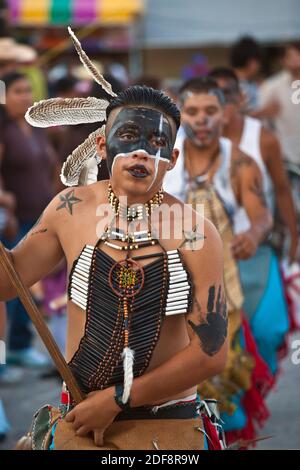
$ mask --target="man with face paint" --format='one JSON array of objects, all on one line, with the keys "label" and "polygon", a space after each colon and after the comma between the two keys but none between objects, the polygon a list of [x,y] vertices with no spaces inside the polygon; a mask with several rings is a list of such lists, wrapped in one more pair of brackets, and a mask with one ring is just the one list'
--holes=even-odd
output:
[{"label": "man with face paint", "polygon": [[165,162],[168,166],[171,163],[174,140],[174,129],[166,116],[160,111],[148,108],[140,107],[122,108],[117,115],[113,124],[107,134],[107,162],[110,175],[113,176],[114,167],[119,158],[127,159],[127,161],[134,160],[134,156],[138,151],[144,158],[149,160],[151,169],[139,162],[135,165],[131,165],[128,171],[131,176],[139,180],[145,180],[145,185],[142,190],[150,191],[150,189],[157,186],[157,182],[160,162]]},{"label": "man with face paint", "polygon": [[225,124],[223,128],[223,136],[229,139],[243,151],[254,159],[257,163],[262,173],[264,190],[266,194],[266,198],[269,208],[273,211],[275,201],[276,203],[280,217],[285,226],[288,230],[290,242],[288,256],[291,263],[296,260],[299,241],[299,236],[297,228],[296,214],[288,178],[284,167],[280,145],[278,140],[273,132],[263,126],[260,121],[249,116],[243,116],[243,97],[239,85],[238,78],[233,70],[229,68],[217,68],[211,71],[210,76],[218,83],[218,87],[222,89],[226,101],[225,110]]},{"label": "man with face paint", "polygon": [[[16,269],[26,285],[31,285],[51,271],[62,257],[66,257],[69,273],[68,304],[68,325],[66,359],[86,398],[79,404],[68,409],[65,419],[60,421],[53,432],[51,448],[58,449],[64,423],[80,438],[92,435],[97,446],[109,446],[119,429],[123,430],[128,449],[203,449],[210,445],[219,450],[223,446],[221,428],[212,402],[208,406],[197,397],[197,384],[220,372],[225,365],[227,346],[227,316],[223,282],[222,243],[214,226],[194,211],[162,190],[163,178],[175,165],[178,154],[174,144],[180,121],[180,112],[174,103],[160,91],[145,87],[133,86],[113,97],[106,111],[107,117],[105,135],[96,136],[98,156],[107,162],[111,179],[84,186],[69,188],[55,197],[27,237],[11,254]],[[0,267],[0,299],[7,300],[16,294]],[[164,210],[176,206],[169,219],[155,216],[164,205]],[[170,225],[170,236],[161,235],[162,222]],[[174,237],[174,229],[181,226],[180,237]],[[108,432],[113,422],[115,427],[112,435]],[[192,228],[189,232],[184,231],[185,223]],[[207,425],[210,418],[215,426]],[[68,396],[68,404],[72,403],[72,397]]]},{"label": "man with face paint", "polygon": [[[255,252],[258,245],[267,235],[272,225],[272,219],[263,199],[262,190],[262,177],[258,166],[253,160],[231,144],[229,140],[221,138],[223,127],[225,123],[224,108],[225,100],[222,91],[214,80],[203,78],[191,80],[182,86],[180,95],[181,105],[182,127],[179,131],[175,145],[180,151],[179,158],[175,169],[168,174],[164,181],[164,187],[182,200],[186,200],[187,184],[192,181],[198,182],[213,181],[221,168],[225,158],[224,154],[230,154],[228,158],[230,163],[229,175],[223,172],[219,192],[230,214],[234,218],[239,210],[243,207],[246,211],[251,225],[232,246],[232,250],[236,259],[243,259],[251,257]],[[224,191],[229,184],[232,195],[223,195]]]},{"label": "man with face paint", "polygon": [[[280,216],[289,231],[290,238],[289,259],[291,263],[296,260],[298,240],[296,217],[289,183],[283,164],[279,142],[272,132],[264,128],[258,120],[247,116],[243,116],[240,110],[242,99],[238,80],[233,71],[221,68],[213,70],[211,74],[225,94],[226,98],[225,114],[226,118],[223,134],[254,159],[260,167],[263,177],[263,185],[267,204],[271,211],[274,212],[274,194]],[[239,265],[245,300],[243,308],[248,317],[252,331],[261,355],[268,365],[271,371],[275,375],[278,369],[277,360],[277,352],[282,346],[289,326],[287,309],[279,266],[279,260],[270,243],[266,242],[260,245],[255,255],[251,259],[241,261]],[[247,214],[243,210],[236,219],[234,228],[237,238],[245,226],[249,225]]]},{"label": "man with face paint", "polygon": [[[221,138],[224,121],[224,95],[215,81],[209,78],[196,78],[185,83],[180,90],[180,99],[182,122],[175,145],[180,151],[176,167],[165,176],[164,189],[185,202],[191,203],[195,209],[197,204],[204,204],[204,213],[216,226],[223,240],[224,254],[224,281],[229,313],[229,343],[230,347],[226,369],[223,374],[200,385],[199,389],[203,396],[213,396],[220,401],[223,419],[226,431],[236,430],[243,431],[252,437],[249,431],[249,417],[241,399],[245,390],[250,390],[254,384],[252,380],[254,372],[253,367],[254,359],[261,360],[243,346],[243,321],[242,313],[243,297],[237,264],[237,260],[249,258],[254,255],[259,244],[265,239],[272,224],[271,216],[265,204],[262,189],[262,178],[258,167],[254,160],[244,154],[227,139]],[[242,210],[246,210],[250,224],[238,237],[234,237],[234,222]],[[254,398],[253,405],[257,412],[260,408],[265,411],[261,396]],[[263,381],[271,380],[267,367],[263,365],[264,374]]]}]

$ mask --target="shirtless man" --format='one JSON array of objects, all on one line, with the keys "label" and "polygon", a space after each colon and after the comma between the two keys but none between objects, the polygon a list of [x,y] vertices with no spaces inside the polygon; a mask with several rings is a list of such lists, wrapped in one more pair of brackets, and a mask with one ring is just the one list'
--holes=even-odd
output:
[{"label": "shirtless man", "polygon": [[[195,407],[196,384],[223,370],[226,358],[226,305],[222,289],[222,243],[216,230],[210,222],[201,220],[191,208],[182,216],[184,205],[168,194],[160,191],[165,173],[174,167],[179,152],[173,148],[181,116],[173,102],[162,93],[145,87],[131,87],[113,98],[107,110],[106,135],[97,137],[98,155],[106,161],[111,175],[110,179],[86,186],[66,189],[53,199],[36,225],[19,245],[10,252],[15,268],[26,285],[30,286],[46,275],[65,257],[70,275],[66,358],[76,378],[87,398],[67,415],[66,420],[72,422],[78,436],[84,436],[93,431],[95,444],[102,446],[105,431],[121,412],[129,414],[137,408],[162,404],[171,400],[181,401],[193,396],[191,407]],[[171,224],[174,228],[189,219],[193,228],[191,235],[181,235],[179,240],[173,236],[157,239],[149,232],[149,224],[161,204],[168,208],[175,203],[180,209],[180,215],[174,215]],[[16,294],[5,274],[0,267],[0,300],[12,299]],[[145,235],[129,232],[126,223],[135,219],[132,204],[138,204],[140,230],[146,230]],[[123,363],[120,352],[126,355],[130,348],[134,350],[133,381],[128,371],[123,371]],[[97,209],[108,206],[112,209],[99,218]],[[119,202],[122,195],[127,197],[127,209]],[[161,230],[161,220],[154,227],[156,234]],[[192,285],[197,302],[191,302]],[[192,242],[201,238],[201,249]],[[113,347],[107,362],[106,348]],[[197,230],[201,223],[204,228],[202,233]],[[142,346],[138,341],[146,333]],[[144,317],[144,322],[138,321],[139,315]],[[105,229],[99,231],[99,221]],[[108,372],[114,360],[115,368]],[[133,294],[133,301],[126,297]]]}]

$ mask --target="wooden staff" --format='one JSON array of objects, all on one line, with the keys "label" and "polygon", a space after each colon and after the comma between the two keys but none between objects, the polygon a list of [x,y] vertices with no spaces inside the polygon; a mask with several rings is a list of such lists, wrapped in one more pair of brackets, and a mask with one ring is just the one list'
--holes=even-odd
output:
[{"label": "wooden staff", "polygon": [[34,302],[29,289],[24,285],[14,267],[9,256],[2,243],[0,241],[0,263],[11,282],[34,325],[43,342],[66,385],[72,397],[77,404],[85,398],[79,387],[73,375],[55,341],[42,316]]}]

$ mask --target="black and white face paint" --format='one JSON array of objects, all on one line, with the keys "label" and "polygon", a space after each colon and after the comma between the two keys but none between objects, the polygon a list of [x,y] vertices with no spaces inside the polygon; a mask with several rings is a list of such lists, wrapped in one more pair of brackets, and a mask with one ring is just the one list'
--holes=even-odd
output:
[{"label": "black and white face paint", "polygon": [[[207,116],[201,124],[201,128],[196,126],[193,127],[192,125],[186,122],[182,124],[186,134],[187,138],[193,142],[197,147],[202,148],[207,145],[207,139],[212,140],[218,136],[219,132],[219,126],[214,117]],[[200,134],[204,132],[206,133],[205,138],[202,138]]]},{"label": "black and white face paint", "polygon": [[[182,93],[180,97],[182,116],[182,125],[185,131],[187,138],[193,142],[198,148],[206,148],[215,138],[219,137],[222,123],[220,121],[220,115],[217,111],[213,114],[209,114],[203,106],[204,112],[198,112],[188,116],[189,118],[184,119],[184,112],[189,113],[183,109],[186,104],[186,100],[202,94],[201,92],[194,92],[187,90]],[[224,96],[222,90],[218,88],[214,88],[209,91],[202,93],[218,97],[218,101],[223,105],[225,104]],[[189,106],[192,106],[190,99]],[[197,105],[195,105],[195,106],[197,110]]]},{"label": "black and white face paint", "polygon": [[[154,159],[155,165],[155,171],[148,188],[150,190],[156,179],[158,172],[159,162],[162,161],[169,163],[171,159],[174,142],[171,126],[167,118],[159,111],[151,108],[133,107],[128,107],[121,110],[117,116],[107,136],[106,143],[108,168],[111,176],[113,175],[114,165],[119,157],[131,158],[136,151],[143,152],[149,158]],[[136,173],[136,177],[148,177],[147,173],[143,175]]]}]

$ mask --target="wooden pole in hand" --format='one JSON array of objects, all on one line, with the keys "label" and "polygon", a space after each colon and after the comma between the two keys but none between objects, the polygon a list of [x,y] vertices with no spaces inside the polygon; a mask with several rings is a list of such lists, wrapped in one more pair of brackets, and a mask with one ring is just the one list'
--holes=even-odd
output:
[{"label": "wooden pole in hand", "polygon": [[14,267],[2,243],[0,241],[0,263],[17,292],[20,299],[32,321],[36,329],[49,353],[61,376],[65,382],[72,397],[77,404],[85,398],[79,387],[71,371],[66,362],[55,341],[42,316],[35,304],[28,288],[24,285]]}]

